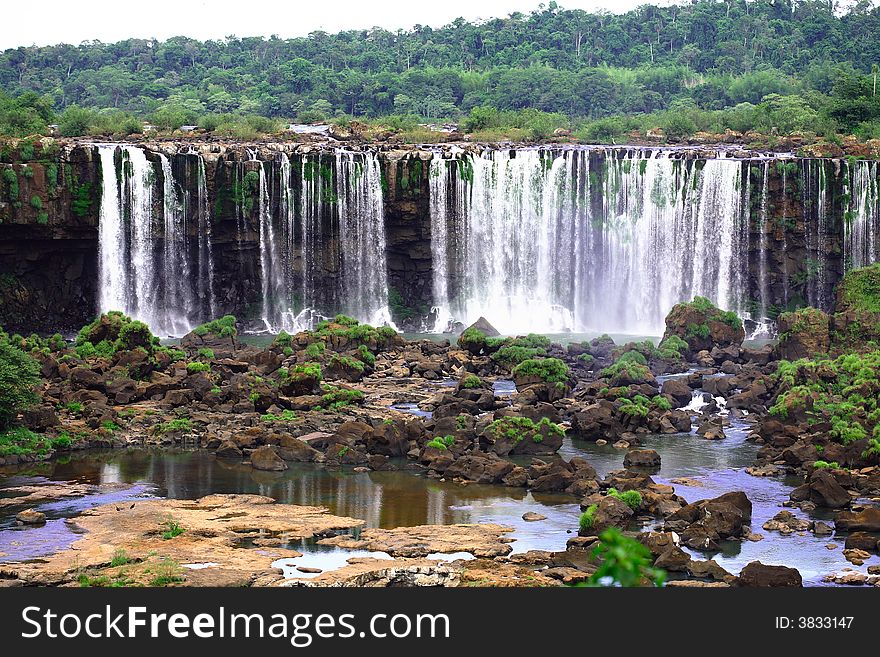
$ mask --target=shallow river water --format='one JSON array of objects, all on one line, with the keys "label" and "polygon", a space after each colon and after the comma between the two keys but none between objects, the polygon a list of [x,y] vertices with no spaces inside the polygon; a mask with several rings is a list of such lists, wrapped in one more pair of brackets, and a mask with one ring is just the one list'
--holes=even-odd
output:
[{"label": "shallow river water", "polygon": [[[494,522],[514,527],[514,552],[532,549],[561,550],[577,528],[580,511],[577,501],[565,495],[529,493],[521,489],[484,485],[461,485],[427,478],[417,471],[355,472],[348,468],[329,468],[308,464],[292,464],[287,472],[262,472],[245,465],[219,460],[206,451],[130,448],[126,450],[83,453],[72,456],[69,460],[42,464],[0,478],[0,498],[9,486],[65,481],[98,484],[116,484],[112,491],[36,505],[50,519],[44,527],[22,529],[14,527],[15,506],[0,511],[0,561],[33,558],[67,546],[77,538],[62,520],[95,505],[153,496],[192,499],[212,493],[254,493],[270,496],[286,503],[327,506],[331,513],[365,519],[367,526],[388,528],[426,524],[475,523]],[[720,554],[695,556],[714,559],[734,574],[752,559],[797,567],[807,583],[819,584],[820,577],[850,565],[842,556],[843,537],[817,537],[812,534],[784,536],[760,529],[763,523],[779,511],[795,481],[753,477],[742,470],[753,462],[756,446],[746,441],[746,426],[740,423],[728,428],[726,441],[707,441],[691,433],[648,437],[643,446],[659,451],[663,466],[653,479],[664,484],[677,477],[692,478],[699,486],[675,485],[676,492],[691,501],[742,489],[754,504],[752,529],[766,537],[759,542],[727,543]],[[623,450],[567,438],[561,452],[564,457],[585,456],[601,475],[622,467]],[[292,565],[338,567],[354,553],[305,544],[293,546],[307,555]],[[542,522],[524,522],[520,516],[527,511],[537,511],[548,518]],[[837,543],[837,550],[826,549],[827,543]],[[817,514],[816,519],[829,519],[828,514]]]}]

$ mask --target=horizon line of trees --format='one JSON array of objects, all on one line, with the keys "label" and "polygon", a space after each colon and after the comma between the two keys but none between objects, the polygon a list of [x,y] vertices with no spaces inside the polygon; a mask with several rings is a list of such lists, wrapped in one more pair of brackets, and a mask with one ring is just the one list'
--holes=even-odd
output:
[{"label": "horizon line of trees", "polygon": [[134,131],[144,118],[168,130],[188,123],[219,127],[239,126],[242,132],[273,130],[281,117],[302,121],[399,116],[424,120],[461,119],[482,108],[512,113],[528,110],[563,116],[572,124],[678,113],[697,125],[706,117],[734,116],[733,122],[745,127],[749,116],[768,118],[761,107],[774,106],[773,128],[806,126],[818,132],[854,132],[863,137],[880,137],[880,112],[876,92],[880,46],[880,8],[868,0],[859,0],[844,6],[832,0],[694,0],[688,4],[664,6],[645,5],[621,14],[562,9],[553,1],[529,13],[473,23],[458,19],[440,29],[417,25],[411,30],[351,30],[332,35],[320,31],[297,39],[235,38],[203,42],[179,36],[165,41],[133,39],[110,43],[15,48],[0,54],[0,133],[18,135],[37,133],[49,122],[59,121],[69,132]]}]

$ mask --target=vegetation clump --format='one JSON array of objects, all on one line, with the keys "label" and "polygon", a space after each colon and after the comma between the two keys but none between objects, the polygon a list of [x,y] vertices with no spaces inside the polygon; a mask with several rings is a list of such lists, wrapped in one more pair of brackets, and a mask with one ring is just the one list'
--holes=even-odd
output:
[{"label": "vegetation clump", "polygon": [[795,361],[780,361],[770,381],[780,390],[769,410],[770,414],[784,420],[789,419],[803,420],[807,425],[827,427],[827,435],[844,446],[863,439],[880,439],[880,350],[862,354],[850,353],[834,358],[827,356]]},{"label": "vegetation clump", "polygon": [[322,395],[320,403],[316,406],[316,410],[337,410],[350,405],[362,403],[364,399],[363,393],[359,390],[349,389],[328,385],[323,388],[324,394]]},{"label": "vegetation clump", "polygon": [[527,417],[511,416],[506,416],[492,422],[486,429],[486,434],[495,440],[505,438],[517,444],[529,437],[536,443],[542,442],[545,436],[557,436],[561,438],[566,434],[564,428],[552,422],[547,417],[543,418],[537,423]]},{"label": "vegetation clump", "polygon": [[434,437],[424,445],[428,448],[438,449],[442,451],[448,450],[455,442],[455,438],[450,435]]},{"label": "vegetation clump", "polygon": [[570,379],[570,371],[568,365],[562,361],[556,358],[531,358],[522,361],[512,369],[512,373],[515,378],[536,378],[546,383],[550,383],[560,385],[567,384]]},{"label": "vegetation clump", "polygon": [[40,367],[38,362],[30,355],[12,344],[5,333],[0,330],[0,431],[4,430],[14,422],[18,414],[34,404],[39,400],[35,390],[40,383]]},{"label": "vegetation clump", "polygon": [[204,337],[208,335],[214,335],[225,338],[234,338],[238,335],[236,326],[237,320],[235,316],[231,315],[226,315],[221,318],[210,321],[195,328],[193,331],[197,336]]}]

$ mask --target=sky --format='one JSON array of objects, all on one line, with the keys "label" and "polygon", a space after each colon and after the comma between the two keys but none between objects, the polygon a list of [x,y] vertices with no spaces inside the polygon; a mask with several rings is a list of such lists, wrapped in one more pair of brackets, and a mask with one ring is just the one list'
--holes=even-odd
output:
[{"label": "sky", "polygon": [[[0,28],[0,50],[31,45],[78,44],[89,39],[109,43],[129,38],[155,38],[161,40],[174,36],[187,36],[201,40],[222,38],[233,34],[239,37],[277,35],[282,38],[302,36],[317,30],[333,33],[341,30],[380,27],[388,29],[409,28],[417,24],[439,27],[461,17],[470,20],[500,17],[518,11],[525,13],[535,10],[542,0],[436,0],[429,2],[406,0],[330,0],[301,2],[297,0],[136,0],[17,0],[6,5]],[[641,4],[646,4],[648,0],[557,0],[559,5],[567,9],[625,11]],[[653,4],[671,4],[671,0],[653,0]]]}]

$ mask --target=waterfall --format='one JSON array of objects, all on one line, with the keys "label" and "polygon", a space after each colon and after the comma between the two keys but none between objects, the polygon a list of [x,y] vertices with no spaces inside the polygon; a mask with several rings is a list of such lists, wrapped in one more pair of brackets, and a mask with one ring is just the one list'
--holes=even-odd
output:
[{"label": "waterfall", "polygon": [[282,314],[288,306],[284,289],[284,259],[276,242],[270,203],[270,196],[264,162],[259,162],[259,204],[258,209],[262,307],[261,318],[266,330],[270,332],[277,332],[281,326]]},{"label": "waterfall", "polygon": [[[467,324],[483,314],[502,331],[510,333],[603,330],[651,335],[662,332],[664,316],[674,303],[703,294],[723,307],[743,312],[747,301],[749,226],[743,162],[731,159],[702,161],[673,159],[670,151],[656,150],[611,151],[608,155],[588,149],[531,150],[494,151],[458,159],[458,179],[466,182],[432,199],[433,261],[446,266],[435,267],[435,305],[449,304],[452,315]],[[442,231],[459,221],[458,239],[464,240],[463,257],[457,257],[454,243]],[[443,184],[442,172],[432,179],[431,191]],[[441,239],[437,241],[435,226],[441,229]]]},{"label": "waterfall", "polygon": [[193,328],[186,317],[196,308],[195,296],[190,280],[189,242],[187,228],[186,206],[179,200],[170,161],[164,154],[159,155],[163,179],[163,210],[164,218],[163,263],[158,275],[161,279],[161,289],[164,293],[164,303],[155,305],[151,321],[161,335],[184,335]]},{"label": "waterfall", "polygon": [[99,250],[100,292],[99,305],[101,311],[125,308],[129,269],[126,262],[126,241],[124,233],[119,185],[117,181],[115,160],[116,146],[98,146],[102,177],[102,186],[101,203],[99,214]]},{"label": "waterfall", "polygon": [[207,179],[204,160],[201,156],[197,154],[197,194],[196,205],[198,233],[198,261],[199,281],[198,290],[201,295],[201,307],[208,309],[209,317],[213,318],[218,316],[216,301],[214,293],[214,269],[212,243],[211,235],[212,229],[207,186]]},{"label": "waterfall", "polygon": [[826,261],[827,245],[827,191],[828,181],[823,160],[808,159],[802,161],[801,174],[801,186],[805,240],[808,256],[805,266],[806,284],[806,302],[813,307],[827,309],[830,304],[827,295],[827,265]]},{"label": "waterfall", "polygon": [[432,265],[434,273],[433,280],[433,294],[434,304],[432,311],[436,317],[433,332],[440,333],[448,330],[450,321],[448,275],[449,245],[448,205],[450,201],[447,191],[449,187],[449,161],[436,157],[431,160],[429,172],[429,182]]},{"label": "waterfall", "polygon": [[392,324],[388,303],[388,283],[381,166],[376,153],[359,153],[337,151],[335,161],[335,196],[339,233],[341,281],[344,311],[363,321],[376,325]]},{"label": "waterfall", "polygon": [[[210,278],[210,242],[202,243],[202,211],[199,218],[200,240],[198,264],[194,266],[189,235],[187,202],[178,191],[170,160],[162,154],[157,155],[162,178],[161,202],[158,206],[153,202],[157,191],[157,170],[143,149],[127,145],[97,145],[103,179],[99,223],[100,312],[119,310],[147,324],[156,335],[177,336],[187,333],[202,314],[201,285],[195,290],[192,279],[195,268],[201,278],[205,274]],[[207,194],[198,203],[207,210]],[[201,263],[203,257],[209,262],[205,269]]]},{"label": "waterfall", "polygon": [[844,248],[845,264],[848,269],[861,267],[880,261],[880,194],[878,178],[878,163],[874,161],[856,161],[846,163],[845,177],[846,191],[849,197],[849,207],[844,210]]}]

